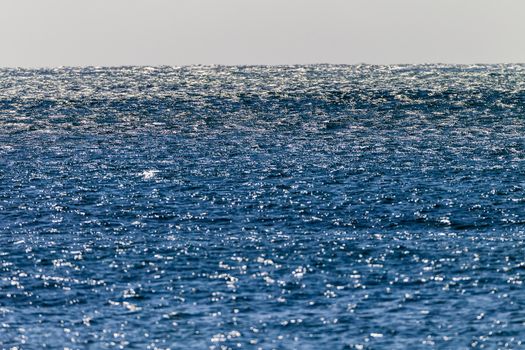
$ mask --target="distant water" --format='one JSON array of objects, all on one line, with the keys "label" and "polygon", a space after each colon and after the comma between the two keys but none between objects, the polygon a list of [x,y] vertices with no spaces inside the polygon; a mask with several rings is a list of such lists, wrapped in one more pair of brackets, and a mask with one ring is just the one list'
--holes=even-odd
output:
[{"label": "distant water", "polygon": [[34,70],[0,69],[0,347],[27,349],[410,349],[525,348],[525,105],[525,65],[463,66],[319,66],[276,67],[98,68]]}]

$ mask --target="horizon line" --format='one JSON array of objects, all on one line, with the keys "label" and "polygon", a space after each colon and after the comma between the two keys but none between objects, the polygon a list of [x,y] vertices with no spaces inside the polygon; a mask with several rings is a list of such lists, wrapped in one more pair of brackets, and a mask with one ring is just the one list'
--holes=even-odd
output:
[{"label": "horizon line", "polygon": [[114,68],[180,68],[203,67],[292,67],[325,66],[346,66],[350,67],[361,66],[375,66],[379,67],[394,66],[500,66],[525,65],[525,62],[495,62],[489,63],[485,62],[469,63],[437,62],[407,63],[368,63],[364,62],[354,63],[329,63],[325,62],[313,63],[304,63],[260,64],[247,63],[247,64],[202,63],[182,64],[178,65],[164,64],[156,64],[150,65],[146,64],[90,65],[82,65],[32,66],[0,66],[0,69],[11,70],[35,70],[58,69],[78,69],[93,68],[97,69]]}]

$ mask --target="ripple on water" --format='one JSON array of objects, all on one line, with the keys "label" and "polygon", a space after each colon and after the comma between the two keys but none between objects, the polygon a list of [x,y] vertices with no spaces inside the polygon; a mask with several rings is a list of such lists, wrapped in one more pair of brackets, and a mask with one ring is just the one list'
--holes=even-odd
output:
[{"label": "ripple on water", "polygon": [[0,69],[0,346],[7,348],[203,348],[355,349],[454,348],[519,348],[523,346],[523,255],[525,238],[524,189],[524,65],[331,66],[331,65],[269,67],[124,67],[118,68]]}]

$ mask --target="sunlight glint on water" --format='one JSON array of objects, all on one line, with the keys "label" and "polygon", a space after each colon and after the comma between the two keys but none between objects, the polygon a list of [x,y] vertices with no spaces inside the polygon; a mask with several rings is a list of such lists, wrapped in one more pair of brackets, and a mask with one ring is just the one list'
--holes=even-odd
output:
[{"label": "sunlight glint on water", "polygon": [[293,349],[520,348],[524,340],[525,294],[523,290],[525,221],[525,66],[320,66],[276,67],[146,67],[27,70],[0,70],[0,345],[4,348],[135,348],[146,349],[233,348]]}]

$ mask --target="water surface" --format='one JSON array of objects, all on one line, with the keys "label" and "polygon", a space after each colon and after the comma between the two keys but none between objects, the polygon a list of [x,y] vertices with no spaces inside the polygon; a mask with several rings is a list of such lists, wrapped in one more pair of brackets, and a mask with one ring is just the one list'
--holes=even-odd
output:
[{"label": "water surface", "polygon": [[525,65],[469,66],[318,66],[270,67],[183,67],[66,68],[43,70],[0,69],[0,344],[2,348],[139,349],[294,349],[521,348],[525,339],[525,242]]}]

